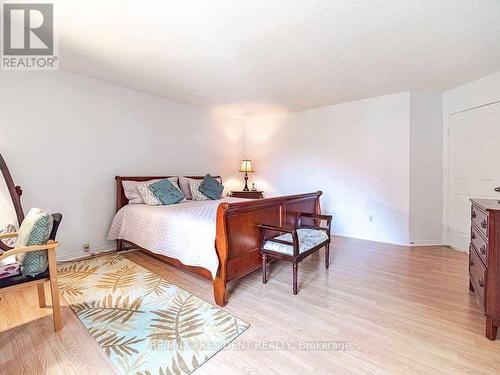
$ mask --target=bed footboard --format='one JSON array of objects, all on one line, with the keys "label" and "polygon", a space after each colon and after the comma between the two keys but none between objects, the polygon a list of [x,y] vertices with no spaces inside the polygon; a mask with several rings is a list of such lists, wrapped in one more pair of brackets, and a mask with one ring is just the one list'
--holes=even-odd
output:
[{"label": "bed footboard", "polygon": [[264,223],[279,226],[294,226],[299,212],[314,213],[320,213],[320,198],[322,191],[311,193],[286,196],[234,203],[221,203],[217,210],[216,233],[216,248],[220,263],[216,279],[213,282],[215,302],[220,306],[224,306],[227,302],[227,282],[239,278],[261,267],[260,248],[262,236],[257,224]]},{"label": "bed footboard", "polygon": [[[227,302],[227,283],[260,268],[261,264],[260,253],[261,233],[256,224],[265,223],[278,226],[293,226],[295,222],[299,212],[312,213],[320,213],[320,198],[322,191],[318,192],[247,201],[235,203],[221,203],[217,209],[215,245],[220,263],[217,275],[213,281],[214,297],[217,304],[223,307]],[[116,206],[117,211],[129,203],[124,191],[123,181],[133,181],[140,182],[171,177],[173,176],[116,176],[117,201]],[[154,256],[173,266],[196,274],[207,279],[213,279],[210,271],[200,267],[186,266],[176,259],[155,254]],[[121,250],[123,246],[123,240],[117,240],[117,249]],[[205,176],[186,176],[195,179],[203,179]],[[136,244],[134,248],[140,248]],[[149,252],[152,250],[142,249]]]}]

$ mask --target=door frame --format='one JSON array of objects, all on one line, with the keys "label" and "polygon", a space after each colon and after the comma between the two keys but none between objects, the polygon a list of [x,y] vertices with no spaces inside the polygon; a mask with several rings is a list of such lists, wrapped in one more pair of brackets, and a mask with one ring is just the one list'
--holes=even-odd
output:
[{"label": "door frame", "polygon": [[[448,212],[449,206],[449,141],[449,135],[450,131],[449,124],[449,116],[465,112],[490,105],[500,103],[500,100],[493,100],[493,101],[452,112],[447,112],[443,109],[443,181],[443,229],[442,236],[444,245],[450,246],[449,241],[449,216]],[[454,249],[458,251],[463,251],[459,249]],[[468,253],[468,250],[464,251]]]}]

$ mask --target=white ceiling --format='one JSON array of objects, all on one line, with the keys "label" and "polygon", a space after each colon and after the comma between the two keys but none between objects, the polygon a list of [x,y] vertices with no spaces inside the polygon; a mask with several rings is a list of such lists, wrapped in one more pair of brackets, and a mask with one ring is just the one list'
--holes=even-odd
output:
[{"label": "white ceiling", "polygon": [[148,0],[58,0],[55,9],[59,27],[61,69],[72,71],[178,101],[236,116],[241,116],[280,111],[295,111],[369,97],[409,90],[446,90],[466,82],[500,70],[500,0]]}]

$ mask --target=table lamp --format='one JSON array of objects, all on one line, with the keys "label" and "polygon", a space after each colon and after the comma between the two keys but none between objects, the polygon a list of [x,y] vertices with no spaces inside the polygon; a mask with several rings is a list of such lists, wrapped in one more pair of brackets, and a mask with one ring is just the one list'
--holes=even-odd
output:
[{"label": "table lamp", "polygon": [[245,185],[243,191],[249,191],[248,184],[248,173],[252,173],[254,172],[252,168],[251,161],[252,160],[244,159],[242,162],[239,172],[243,172],[245,173],[244,177]]}]

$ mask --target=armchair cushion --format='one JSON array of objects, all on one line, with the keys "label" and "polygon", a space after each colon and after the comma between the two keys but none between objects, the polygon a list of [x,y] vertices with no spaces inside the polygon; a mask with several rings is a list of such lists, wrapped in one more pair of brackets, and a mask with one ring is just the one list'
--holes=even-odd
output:
[{"label": "armchair cushion", "polygon": [[[49,239],[53,224],[53,217],[39,208],[32,208],[24,219],[18,232],[18,238],[16,242],[15,248],[17,248],[34,245],[44,245]],[[44,272],[48,266],[47,251],[44,250],[39,251],[24,253],[17,256],[17,260],[20,264],[21,268],[21,274],[33,277]]]},{"label": "armchair cushion", "polygon": [[[328,236],[325,231],[321,230],[311,229],[298,229],[297,231],[299,246],[299,253],[303,253],[322,243],[328,241]],[[275,242],[271,240],[267,240],[263,247],[264,250],[276,252],[288,255],[293,255],[293,246]],[[279,240],[292,242],[293,241],[291,233],[287,233],[274,238]]]}]

